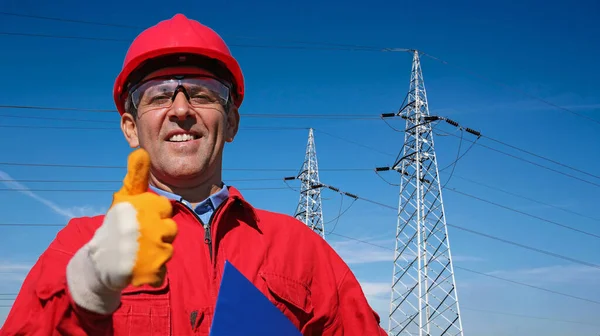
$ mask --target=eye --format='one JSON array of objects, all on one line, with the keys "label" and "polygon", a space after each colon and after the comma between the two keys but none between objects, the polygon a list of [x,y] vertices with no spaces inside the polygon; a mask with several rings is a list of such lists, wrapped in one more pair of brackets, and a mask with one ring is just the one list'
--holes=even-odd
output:
[{"label": "eye", "polygon": [[197,86],[189,88],[190,99],[193,103],[200,104],[213,103],[217,100],[217,96],[211,91],[206,88],[200,86]]},{"label": "eye", "polygon": [[215,101],[214,98],[209,95],[205,94],[200,94],[192,97],[191,98],[192,103],[201,104],[211,103]]},{"label": "eye", "polygon": [[190,96],[193,98],[210,98],[210,97],[207,93],[203,92],[198,92],[200,93],[196,93]]},{"label": "eye", "polygon": [[168,102],[171,100],[170,97],[169,97],[165,95],[160,95],[162,96],[152,97],[149,103],[152,104],[163,104]]}]

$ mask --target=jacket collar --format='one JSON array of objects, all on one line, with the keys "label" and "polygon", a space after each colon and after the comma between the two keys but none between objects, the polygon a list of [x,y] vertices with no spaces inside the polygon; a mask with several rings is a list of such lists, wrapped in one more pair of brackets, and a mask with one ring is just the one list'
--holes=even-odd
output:
[{"label": "jacket collar", "polygon": [[[253,222],[257,224],[260,220],[256,212],[256,209],[248,202],[245,199],[241,193],[238,189],[232,186],[225,186],[228,190],[228,194],[226,198],[219,200],[225,203],[229,203],[233,202],[240,206],[250,215]],[[170,193],[150,187],[148,190],[148,192],[159,195],[169,198],[172,203],[177,201],[177,197],[167,197],[167,195],[175,195]],[[231,204],[224,204],[225,207],[229,207]],[[217,194],[216,193],[210,196],[213,197]],[[219,194],[223,195],[224,193]],[[217,206],[214,207],[217,208]]]},{"label": "jacket collar", "polygon": [[250,203],[246,201],[238,189],[232,186],[228,186],[229,192],[229,198],[233,198],[234,199],[252,216],[252,220],[257,224],[260,220],[256,212],[256,210]]}]

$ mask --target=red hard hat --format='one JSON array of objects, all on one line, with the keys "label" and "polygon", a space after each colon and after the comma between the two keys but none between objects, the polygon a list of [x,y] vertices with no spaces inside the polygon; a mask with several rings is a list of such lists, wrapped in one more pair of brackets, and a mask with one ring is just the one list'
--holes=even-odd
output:
[{"label": "red hard hat", "polygon": [[175,56],[184,54],[201,56],[215,60],[230,73],[234,93],[232,102],[239,107],[243,101],[244,93],[244,78],[238,62],[231,54],[229,49],[223,39],[212,29],[186,17],[182,14],[177,14],[170,19],[162,21],[139,34],[132,43],[127,52],[122,69],[115,81],[113,94],[117,109],[121,115],[125,112],[124,104],[126,96],[124,92],[132,73],[149,60],[171,55]]}]

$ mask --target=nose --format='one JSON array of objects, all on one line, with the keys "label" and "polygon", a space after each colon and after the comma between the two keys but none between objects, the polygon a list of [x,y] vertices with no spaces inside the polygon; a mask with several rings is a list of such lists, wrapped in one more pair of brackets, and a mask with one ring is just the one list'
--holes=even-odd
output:
[{"label": "nose", "polygon": [[190,114],[190,107],[186,96],[184,92],[180,91],[176,95],[174,99],[169,113],[169,117],[174,118],[181,120],[185,120]]}]

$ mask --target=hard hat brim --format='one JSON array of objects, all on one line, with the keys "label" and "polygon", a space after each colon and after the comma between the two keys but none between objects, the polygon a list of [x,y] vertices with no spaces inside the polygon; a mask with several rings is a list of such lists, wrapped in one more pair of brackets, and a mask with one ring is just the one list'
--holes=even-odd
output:
[{"label": "hard hat brim", "polygon": [[125,114],[125,87],[132,73],[147,61],[165,56],[181,54],[190,54],[216,60],[222,64],[224,68],[230,72],[232,77],[235,93],[234,100],[234,104],[239,108],[243,100],[244,94],[244,88],[243,75],[240,67],[238,63],[232,56],[207,48],[183,46],[185,47],[170,47],[153,50],[143,53],[128,62],[116,78],[113,90],[113,98],[117,109],[120,115]]}]

